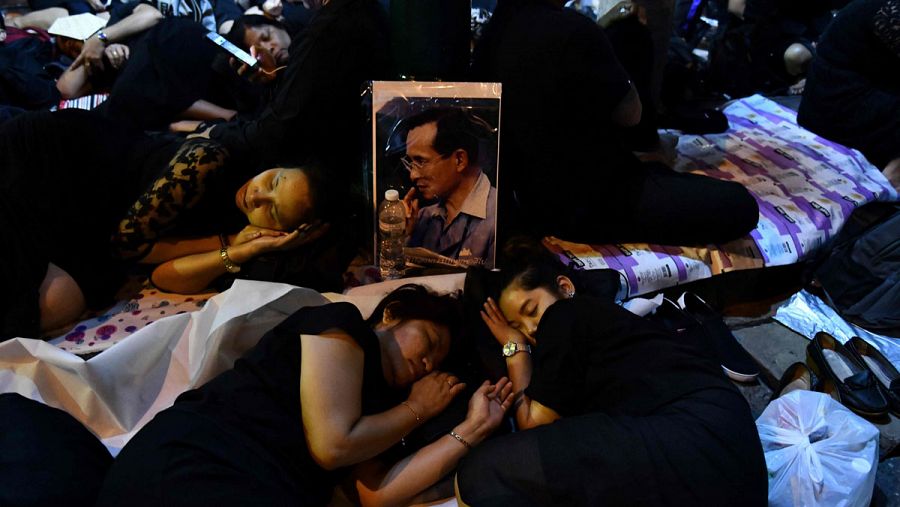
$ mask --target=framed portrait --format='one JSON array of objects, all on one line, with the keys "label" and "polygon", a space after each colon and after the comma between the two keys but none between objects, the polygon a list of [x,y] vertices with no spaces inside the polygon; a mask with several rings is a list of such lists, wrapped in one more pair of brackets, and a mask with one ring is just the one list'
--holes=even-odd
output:
[{"label": "framed portrait", "polygon": [[501,88],[499,83],[405,82],[371,82],[371,126],[372,146],[370,162],[372,177],[371,211],[373,219],[373,259],[378,260],[379,235],[377,212],[388,190],[396,190],[405,207],[407,217],[404,253],[409,274],[420,274],[423,268],[437,267],[449,270],[462,270],[470,266],[494,267],[496,262],[497,214],[497,193],[499,182],[499,159],[498,152]]}]

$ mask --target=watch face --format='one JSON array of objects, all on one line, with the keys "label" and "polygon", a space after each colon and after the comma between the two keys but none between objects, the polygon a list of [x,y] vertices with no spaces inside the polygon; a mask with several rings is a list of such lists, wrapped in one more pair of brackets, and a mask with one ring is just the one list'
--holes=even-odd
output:
[{"label": "watch face", "polygon": [[517,347],[516,343],[512,342],[509,342],[504,345],[503,350],[503,355],[507,357],[510,357],[514,355],[517,351]]}]

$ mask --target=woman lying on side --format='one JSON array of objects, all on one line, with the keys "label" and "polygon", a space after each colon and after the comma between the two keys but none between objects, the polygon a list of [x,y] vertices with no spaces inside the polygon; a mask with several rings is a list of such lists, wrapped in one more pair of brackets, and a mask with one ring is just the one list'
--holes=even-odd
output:
[{"label": "woman lying on side", "polygon": [[[456,299],[432,294],[420,286],[406,285],[386,296],[366,322],[356,307],[346,302],[303,308],[277,326],[229,370],[198,389],[182,394],[172,407],[160,413],[123,448],[106,477],[97,505],[167,506],[228,505],[327,505],[337,480],[346,473],[345,468],[371,459],[400,442],[409,432],[444,409],[465,387],[455,376],[436,370],[452,353],[460,320]],[[356,483],[360,501],[365,505],[404,505],[429,486],[446,476],[461,458],[498,426],[511,402],[511,386],[505,378],[494,385],[484,382],[471,398],[466,418],[447,434],[385,470],[362,474]],[[363,466],[361,470],[372,471],[375,467]]]},{"label": "woman lying on side", "polygon": [[505,281],[499,300],[487,299],[482,316],[502,349],[515,396],[515,419],[521,431],[489,441],[463,462],[456,479],[461,503],[476,505],[765,505],[767,492],[766,470],[760,442],[746,401],[695,343],[675,336],[613,303],[576,294],[576,283],[546,250],[505,262]]},{"label": "woman lying on side", "polygon": [[[131,132],[88,111],[67,110],[55,113],[44,112],[22,115],[0,127],[0,229],[5,239],[0,254],[0,281],[6,290],[0,292],[0,340],[20,336],[33,338],[77,319],[87,308],[98,309],[109,304],[124,278],[125,267],[136,262],[156,266],[152,279],[163,290],[188,293],[199,291],[227,272],[237,272],[242,264],[269,252],[298,248],[328,233],[329,204],[338,202],[322,169],[279,167],[256,174],[228,162],[228,152],[209,140],[179,141]],[[315,283],[304,284],[320,290],[335,290]],[[342,268],[334,267],[338,281]],[[299,285],[304,280],[288,280]]]}]

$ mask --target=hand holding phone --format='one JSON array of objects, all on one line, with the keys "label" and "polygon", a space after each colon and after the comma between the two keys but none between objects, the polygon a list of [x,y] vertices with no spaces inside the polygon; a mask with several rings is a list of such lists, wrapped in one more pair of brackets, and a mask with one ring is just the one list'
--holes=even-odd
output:
[{"label": "hand holding phone", "polygon": [[226,39],[220,34],[213,32],[209,32],[205,35],[208,39],[232,55],[243,64],[251,68],[255,68],[259,62],[253,55],[249,54]]}]

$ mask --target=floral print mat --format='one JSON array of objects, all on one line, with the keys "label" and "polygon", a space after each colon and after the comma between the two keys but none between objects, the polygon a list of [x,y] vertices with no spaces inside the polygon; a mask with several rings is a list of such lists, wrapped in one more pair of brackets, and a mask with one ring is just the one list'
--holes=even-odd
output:
[{"label": "floral print mat", "polygon": [[120,294],[119,301],[110,308],[77,324],[52,338],[49,342],[66,351],[79,355],[94,354],[104,350],[153,322],[168,316],[194,311],[203,307],[209,298],[216,294],[214,291],[192,295],[173,294],[161,291],[147,281],[132,280]]}]

